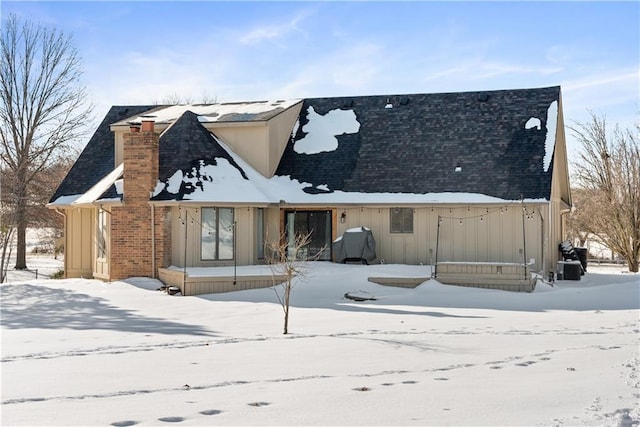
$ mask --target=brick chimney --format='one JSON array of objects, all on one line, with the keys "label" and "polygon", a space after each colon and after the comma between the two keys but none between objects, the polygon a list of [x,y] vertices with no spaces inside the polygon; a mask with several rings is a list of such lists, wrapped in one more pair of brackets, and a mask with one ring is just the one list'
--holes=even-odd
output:
[{"label": "brick chimney", "polygon": [[153,264],[151,210],[149,203],[150,195],[156,185],[158,178],[158,150],[159,136],[154,131],[154,121],[143,119],[140,127],[132,126],[129,133],[124,135],[123,156],[124,170],[123,174],[124,188],[122,206],[117,206],[112,209],[111,222],[111,248],[110,277],[112,281],[136,276],[154,277]]}]

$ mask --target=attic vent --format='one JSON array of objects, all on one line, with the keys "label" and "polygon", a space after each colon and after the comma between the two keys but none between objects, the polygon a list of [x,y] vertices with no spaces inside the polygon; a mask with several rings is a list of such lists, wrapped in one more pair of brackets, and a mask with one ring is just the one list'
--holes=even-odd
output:
[{"label": "attic vent", "polygon": [[410,99],[409,97],[403,96],[405,97],[401,97],[399,102],[401,106],[402,105],[407,105],[409,103]]},{"label": "attic vent", "polygon": [[354,103],[355,102],[351,99],[347,100],[345,100],[342,106],[344,107],[342,108],[349,108],[353,107]]},{"label": "attic vent", "polygon": [[128,108],[122,108],[118,110],[118,114],[121,116],[123,116],[128,112]]},{"label": "attic vent", "polygon": [[386,109],[390,109],[393,108],[393,104],[391,102],[390,98],[387,98],[386,104],[384,108]]},{"label": "attic vent", "polygon": [[478,97],[478,101],[483,102],[487,102],[489,99],[489,95],[487,94],[480,94]]},{"label": "attic vent", "polygon": [[462,166],[459,164],[458,163],[455,167],[454,171],[457,172],[461,172],[462,170]]}]

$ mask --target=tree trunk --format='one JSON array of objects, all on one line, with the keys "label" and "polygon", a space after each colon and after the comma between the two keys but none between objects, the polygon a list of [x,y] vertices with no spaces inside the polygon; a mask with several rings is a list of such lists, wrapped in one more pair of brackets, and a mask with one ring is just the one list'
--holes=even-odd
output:
[{"label": "tree trunk", "polygon": [[291,278],[289,278],[286,286],[284,300],[284,334],[288,334],[288,327],[289,309],[289,305],[291,289]]},{"label": "tree trunk", "polygon": [[17,236],[16,259],[16,264],[14,268],[17,270],[27,270],[26,259],[26,230],[27,226],[26,209],[27,200],[26,187],[19,184],[16,193],[16,230]]}]

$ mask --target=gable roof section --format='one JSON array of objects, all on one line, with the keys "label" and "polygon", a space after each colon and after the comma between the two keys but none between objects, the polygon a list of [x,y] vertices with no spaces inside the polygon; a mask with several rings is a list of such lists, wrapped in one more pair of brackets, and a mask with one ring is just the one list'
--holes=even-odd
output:
[{"label": "gable roof section", "polygon": [[[333,191],[368,193],[409,193],[420,194],[453,192],[476,193],[508,200],[549,198],[552,171],[549,150],[553,151],[553,141],[545,149],[548,121],[553,127],[556,119],[547,117],[554,101],[559,102],[560,87],[454,93],[305,99],[297,125],[275,174],[311,184],[313,188],[324,185]],[[309,146],[308,139],[323,126],[317,123],[323,120],[334,127],[336,111],[353,112],[360,128],[346,126],[345,134],[338,128],[330,135],[313,139],[317,147]],[[327,149],[326,138],[335,138],[337,144]],[[555,137],[555,128],[549,132]]]},{"label": "gable roof section", "polygon": [[190,111],[186,111],[168,128],[161,135],[159,141],[159,184],[151,200],[177,200],[190,199],[189,195],[202,188],[205,181],[212,179],[207,173],[208,168],[217,166],[223,163],[228,166],[234,168],[241,179],[248,180],[246,174],[225,149],[221,147],[213,135],[200,124],[198,116]]},{"label": "gable roof section", "polygon": [[[149,110],[153,106],[112,106],[90,139],[80,155],[51,198],[50,204],[64,196],[79,196],[83,194],[114,170],[115,156],[114,137],[110,127],[111,123]],[[114,187],[110,187],[104,197],[118,197]]]}]

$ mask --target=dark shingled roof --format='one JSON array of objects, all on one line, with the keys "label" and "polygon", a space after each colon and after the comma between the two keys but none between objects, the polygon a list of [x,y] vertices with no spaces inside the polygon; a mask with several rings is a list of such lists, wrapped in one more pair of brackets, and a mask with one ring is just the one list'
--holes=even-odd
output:
[{"label": "dark shingled roof", "polygon": [[[454,192],[475,193],[511,200],[521,198],[550,198],[552,166],[544,170],[547,112],[552,102],[559,101],[560,87],[455,93],[370,96],[304,99],[296,133],[286,146],[276,174],[312,184],[310,190],[325,184],[333,191],[372,193],[412,193],[416,194]],[[216,159],[224,158],[247,178],[246,174],[209,132],[200,123],[195,113],[187,111],[161,135],[159,146],[159,180],[165,182],[179,169],[185,176],[199,178],[198,169],[203,164],[218,164]],[[155,106],[114,106],[110,110],[53,196],[51,202],[62,196],[83,194],[114,169],[114,138],[109,125],[143,114]],[[336,109],[353,110],[360,127],[357,133],[339,135],[337,150],[312,154],[301,154],[293,151],[294,143],[305,136],[304,127],[311,106],[319,116]],[[166,187],[153,200],[179,200],[194,190],[184,183],[178,194],[166,192]],[[532,116],[541,120],[540,128],[525,129],[525,124]],[[118,197],[113,186],[101,197]],[[384,108],[390,102],[394,108]],[[454,172],[458,165],[463,170]],[[198,179],[187,181],[199,183]]]},{"label": "dark shingled roof", "polygon": [[[550,198],[552,167],[544,171],[547,112],[552,102],[559,100],[560,87],[548,88],[452,93],[305,99],[301,112],[298,130],[287,146],[276,173],[282,176],[286,175],[314,186],[325,184],[332,190],[369,193],[373,192],[426,193],[456,192],[477,193],[512,200],[520,198]],[[353,110],[360,125],[359,133],[338,135],[339,147],[334,151],[311,154],[300,154],[293,151],[294,142],[306,136],[303,131],[309,107],[313,107],[317,114],[324,115],[335,109]],[[525,123],[532,117],[540,118],[541,128],[525,129]],[[389,103],[393,104],[393,108],[384,108]],[[459,172],[454,172],[457,166],[463,169]]]},{"label": "dark shingled roof", "polygon": [[[153,108],[153,106],[113,106],[102,121],[78,158],[49,201],[53,202],[60,197],[80,194],[84,193],[114,169],[115,158],[114,137],[110,129],[110,125],[115,122],[136,115]],[[104,197],[116,197],[115,189],[111,188]]]},{"label": "dark shingled roof", "polygon": [[[198,171],[202,165],[217,165],[216,158],[223,158],[239,170],[243,177],[247,179],[246,174],[229,154],[222,148],[209,131],[204,128],[200,123],[197,115],[190,111],[186,112],[162,134],[159,141],[159,181],[166,182],[176,171],[181,170],[184,176],[195,177],[196,185],[200,183]],[[178,194],[166,192],[166,187],[151,200],[181,200],[196,189],[187,184],[183,183]]]}]

